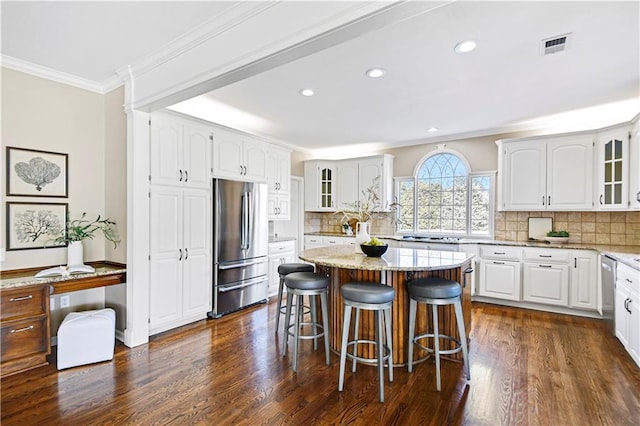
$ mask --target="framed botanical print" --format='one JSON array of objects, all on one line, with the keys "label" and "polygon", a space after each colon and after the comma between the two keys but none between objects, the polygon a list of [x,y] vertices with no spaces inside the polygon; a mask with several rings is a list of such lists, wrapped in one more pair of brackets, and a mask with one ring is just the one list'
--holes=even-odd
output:
[{"label": "framed botanical print", "polygon": [[7,161],[7,196],[13,196],[68,197],[68,154],[34,150],[14,147],[7,147],[6,157]]},{"label": "framed botanical print", "polygon": [[68,203],[35,203],[7,202],[6,218],[7,222],[6,236],[7,240],[7,250],[17,250],[64,247],[67,243],[54,243],[54,239],[66,232],[66,222]]}]

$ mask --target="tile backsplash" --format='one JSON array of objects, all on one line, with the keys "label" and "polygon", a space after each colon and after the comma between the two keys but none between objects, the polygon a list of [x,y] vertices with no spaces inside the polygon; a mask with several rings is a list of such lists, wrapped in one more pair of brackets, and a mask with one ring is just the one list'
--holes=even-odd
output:
[{"label": "tile backsplash", "polygon": [[515,241],[526,241],[528,237],[528,221],[530,217],[549,217],[553,219],[553,231],[566,230],[570,235],[569,239],[571,243],[625,245],[640,246],[640,211],[630,212],[495,212],[494,238],[498,240]]},{"label": "tile backsplash", "polygon": [[[622,212],[543,212],[495,212],[494,235],[495,240],[516,241],[528,241],[528,222],[530,217],[549,217],[553,219],[553,230],[567,230],[570,234],[570,242],[578,244],[582,243],[587,244],[627,245],[636,246],[640,245],[640,211]],[[305,232],[322,232],[341,233],[341,217],[332,213],[325,213],[305,212]],[[376,235],[392,235],[394,231],[394,225],[390,216],[372,220],[372,233]]]},{"label": "tile backsplash", "polygon": [[[304,229],[305,232],[341,233],[342,233],[342,214],[327,213],[305,212]],[[394,225],[392,218],[391,213],[386,214],[378,214],[378,218],[371,219],[371,231],[372,235],[393,235],[395,231]]]}]

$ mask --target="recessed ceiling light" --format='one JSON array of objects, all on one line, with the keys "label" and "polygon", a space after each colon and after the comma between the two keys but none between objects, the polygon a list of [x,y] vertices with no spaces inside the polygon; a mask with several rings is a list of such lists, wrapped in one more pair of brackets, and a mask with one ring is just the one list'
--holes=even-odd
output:
[{"label": "recessed ceiling light", "polygon": [[383,76],[386,72],[386,70],[382,68],[373,68],[366,71],[366,75],[371,78],[378,78]]},{"label": "recessed ceiling light", "polygon": [[311,89],[306,88],[308,89],[303,89],[299,91],[300,94],[307,97],[313,96],[316,93]]},{"label": "recessed ceiling light", "polygon": [[477,42],[473,40],[468,40],[460,42],[454,47],[454,51],[457,53],[467,53],[473,50],[477,47]]},{"label": "recessed ceiling light", "polygon": [[427,129],[427,132],[435,132],[439,130],[439,129],[435,127],[431,127]]}]

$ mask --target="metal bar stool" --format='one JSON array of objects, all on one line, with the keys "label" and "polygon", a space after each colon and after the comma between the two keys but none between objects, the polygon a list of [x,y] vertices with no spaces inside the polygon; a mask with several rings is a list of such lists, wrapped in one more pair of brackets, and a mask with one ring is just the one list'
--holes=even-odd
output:
[{"label": "metal bar stool", "polygon": [[[356,361],[368,364],[377,364],[379,379],[379,396],[380,402],[384,402],[384,362],[387,361],[389,369],[389,381],[393,382],[393,368],[391,322],[391,306],[395,296],[395,289],[387,285],[368,282],[353,282],[342,285],[341,292],[345,306],[340,361],[339,391],[343,391],[345,366],[347,357],[353,360],[352,372],[356,371]],[[375,311],[375,340],[358,339],[358,333],[360,309]],[[366,358],[357,356],[357,350],[358,344],[375,344],[377,354],[376,358]],[[356,314],[354,340],[349,340],[350,325],[352,308],[356,308]],[[385,332],[387,344],[384,346],[383,331],[383,321],[386,328]],[[353,344],[353,353],[349,353],[347,348]]]},{"label": "metal bar stool", "polygon": [[[438,277],[428,277],[413,280],[407,283],[410,299],[408,352],[408,371],[412,373],[413,361],[413,348],[415,344],[429,353],[435,353],[436,369],[436,380],[437,390],[441,392],[440,358],[440,354],[453,354],[462,350],[463,358],[467,380],[470,380],[470,369],[468,355],[467,340],[461,303],[462,288],[458,282]],[[439,334],[437,305],[454,305],[456,319],[460,340],[450,336]],[[424,333],[415,337],[415,330],[417,303],[424,303],[432,306],[434,328],[433,333]],[[452,341],[456,344],[455,348],[447,350],[440,350],[440,338]],[[430,337],[434,338],[434,348],[427,347],[420,344],[419,340]]]},{"label": "metal bar stool", "polygon": [[[330,358],[328,332],[329,331],[328,320],[328,311],[327,298],[329,278],[323,275],[310,272],[294,272],[285,276],[285,284],[287,287],[287,302],[285,316],[285,336],[283,340],[283,356],[286,356],[289,335],[294,335],[294,350],[293,371],[297,371],[297,364],[299,341],[303,339],[314,339],[314,349],[317,349],[317,339],[324,337],[325,350],[326,356],[326,364],[330,366]],[[311,322],[303,322],[303,296],[309,296],[311,303],[311,313],[312,317]],[[318,324],[316,312],[315,296],[320,296],[322,313],[322,324]],[[313,327],[313,333],[306,335],[300,335],[300,328],[305,325],[309,325]],[[294,325],[290,324],[292,306],[294,306],[293,301],[294,296],[298,297],[295,304]],[[293,333],[289,330],[292,326],[294,329]]]},{"label": "metal bar stool", "polygon": [[[285,314],[286,306],[282,306],[282,297],[284,285],[284,280],[285,276],[291,273],[298,272],[314,272],[314,265],[305,263],[285,263],[278,266],[278,271],[280,279],[277,300],[277,312],[275,330],[276,335],[279,330],[279,326],[280,316]],[[308,309],[305,313],[309,313]]]}]

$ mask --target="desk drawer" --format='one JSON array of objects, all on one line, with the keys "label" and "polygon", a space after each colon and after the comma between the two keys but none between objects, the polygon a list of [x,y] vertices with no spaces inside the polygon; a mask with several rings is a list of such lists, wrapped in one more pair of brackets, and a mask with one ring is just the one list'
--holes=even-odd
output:
[{"label": "desk drawer", "polygon": [[1,361],[3,362],[30,355],[40,353],[48,353],[48,347],[49,343],[48,334],[48,318],[44,316],[40,318],[28,319],[12,322],[9,324],[3,324],[1,328]]},{"label": "desk drawer", "polygon": [[29,317],[41,315],[46,313],[47,309],[49,285],[43,286],[34,286],[2,291],[0,304],[0,319],[5,320],[13,318]]}]

